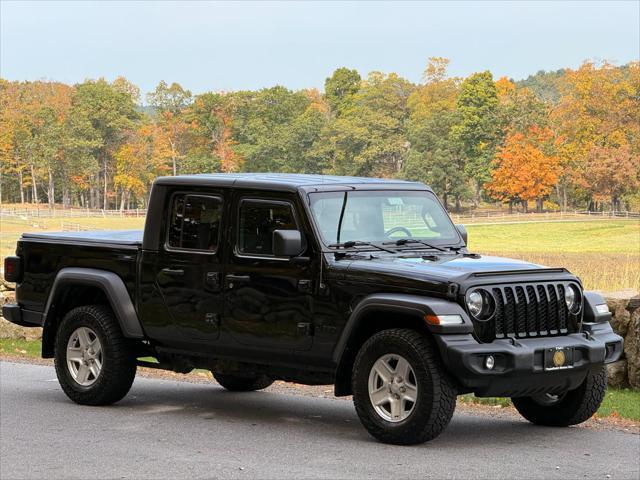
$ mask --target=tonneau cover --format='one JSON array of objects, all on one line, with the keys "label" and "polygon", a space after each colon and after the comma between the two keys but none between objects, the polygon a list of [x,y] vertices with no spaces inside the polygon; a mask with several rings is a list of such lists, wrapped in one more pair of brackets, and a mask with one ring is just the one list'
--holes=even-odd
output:
[{"label": "tonneau cover", "polygon": [[25,241],[34,240],[62,241],[103,244],[114,244],[140,246],[142,245],[143,230],[122,230],[118,231],[93,231],[71,232],[54,232],[32,233],[25,233],[21,236]]}]

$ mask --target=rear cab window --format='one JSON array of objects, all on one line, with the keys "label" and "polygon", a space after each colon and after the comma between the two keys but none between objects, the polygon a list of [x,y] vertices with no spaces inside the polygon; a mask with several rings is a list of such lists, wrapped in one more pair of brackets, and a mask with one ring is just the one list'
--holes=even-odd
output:
[{"label": "rear cab window", "polygon": [[221,234],[222,200],[219,196],[196,193],[177,193],[172,196],[169,218],[169,227],[165,246],[167,250],[175,250],[214,253],[218,250]]}]

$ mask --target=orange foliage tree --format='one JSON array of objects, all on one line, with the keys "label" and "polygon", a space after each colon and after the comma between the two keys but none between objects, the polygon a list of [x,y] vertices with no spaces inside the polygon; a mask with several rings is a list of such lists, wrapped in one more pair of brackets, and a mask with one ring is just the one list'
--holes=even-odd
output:
[{"label": "orange foliage tree", "polygon": [[493,198],[509,202],[509,208],[511,213],[514,203],[521,202],[526,212],[528,200],[536,200],[538,210],[542,209],[542,201],[552,190],[558,179],[559,163],[558,157],[548,153],[551,149],[553,140],[552,132],[548,129],[541,129],[537,127],[531,127],[526,135],[520,132],[508,134],[503,146],[499,148],[493,162],[492,180],[484,185],[486,190]]},{"label": "orange foliage tree", "polygon": [[120,204],[120,210],[124,210],[131,200],[131,196],[142,197],[147,193],[148,187],[156,176],[165,175],[171,172],[170,162],[174,153],[168,135],[161,127],[151,124],[146,124],[130,132],[127,139],[115,153],[116,167],[116,173],[114,177],[114,187],[121,189]]}]

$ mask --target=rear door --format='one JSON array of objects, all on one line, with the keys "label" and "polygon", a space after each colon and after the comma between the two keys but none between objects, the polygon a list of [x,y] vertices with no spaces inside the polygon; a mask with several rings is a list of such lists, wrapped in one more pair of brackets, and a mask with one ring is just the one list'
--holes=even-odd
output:
[{"label": "rear door", "polygon": [[155,280],[169,315],[169,320],[173,325],[173,330],[186,340],[213,341],[219,337],[223,301],[221,285],[222,273],[221,250],[221,234],[223,226],[223,214],[224,198],[222,192],[175,192],[170,198],[165,240],[160,249],[155,267]]}]

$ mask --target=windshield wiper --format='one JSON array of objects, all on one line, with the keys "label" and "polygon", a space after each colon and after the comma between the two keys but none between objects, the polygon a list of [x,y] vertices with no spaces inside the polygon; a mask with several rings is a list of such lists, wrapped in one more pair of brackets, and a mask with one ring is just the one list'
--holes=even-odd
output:
[{"label": "windshield wiper", "polygon": [[392,244],[398,246],[404,246],[408,244],[418,244],[437,250],[444,252],[448,252],[448,250],[442,247],[437,246],[421,240],[410,238],[402,238],[392,242],[386,242],[382,244],[385,245]]},{"label": "windshield wiper", "polygon": [[369,246],[377,249],[383,251],[390,253],[396,253],[396,251],[389,249],[371,242],[363,241],[347,241],[345,242],[332,244],[328,246],[332,248],[337,248],[348,249],[361,246]]}]

